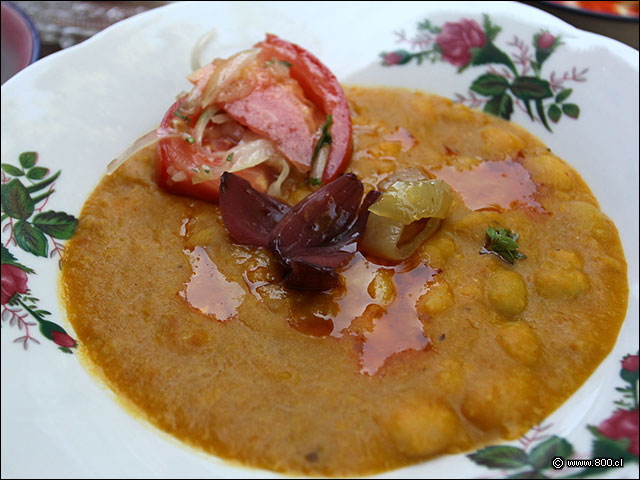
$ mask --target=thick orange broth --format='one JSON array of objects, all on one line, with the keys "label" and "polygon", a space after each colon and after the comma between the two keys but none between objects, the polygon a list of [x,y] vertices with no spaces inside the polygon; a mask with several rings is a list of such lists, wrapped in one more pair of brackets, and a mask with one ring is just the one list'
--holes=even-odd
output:
[{"label": "thick orange broth", "polygon": [[[334,476],[370,474],[520,436],[551,413],[581,385],[612,348],[625,315],[628,292],[625,259],[615,226],[600,210],[598,203],[578,173],[523,128],[436,96],[406,90],[345,87],[354,123],[354,153],[348,170],[358,175],[367,190],[384,187],[402,172],[417,171],[426,178],[442,178],[452,186],[454,201],[439,230],[407,261],[394,265],[357,253],[341,272],[342,286],[326,293],[290,292],[282,284],[283,270],[268,250],[231,243],[216,205],[168,194],[154,182],[154,149],[143,150],[101,181],[82,209],[78,230],[66,247],[62,276],[65,305],[83,352],[112,389],[155,425],[187,443],[221,457],[280,472]],[[510,229],[520,235],[518,245],[527,258],[510,265],[494,255],[480,255],[488,227]],[[294,177],[285,184],[285,201],[294,205],[312,191]]]}]

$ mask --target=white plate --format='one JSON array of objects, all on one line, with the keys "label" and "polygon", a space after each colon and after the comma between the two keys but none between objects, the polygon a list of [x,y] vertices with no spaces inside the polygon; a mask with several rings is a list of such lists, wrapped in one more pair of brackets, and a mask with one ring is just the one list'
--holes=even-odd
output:
[{"label": "white plate", "polygon": [[[590,185],[605,212],[617,223],[629,266],[630,297],[628,315],[615,348],[584,386],[543,424],[544,430],[528,444],[510,443],[530,453],[537,445],[552,446],[551,434],[572,444],[575,458],[592,458],[594,435],[586,426],[598,426],[612,415],[623,393],[615,390],[628,384],[620,375],[622,358],[638,350],[638,52],[613,40],[582,32],[543,12],[515,3],[343,3],[176,3],[121,22],[80,45],[38,61],[2,86],[1,162],[17,166],[20,152],[37,151],[39,165],[61,173],[45,208],[77,215],[84,201],[102,176],[107,163],[139,136],[155,127],[178,91],[187,89],[191,49],[200,36],[214,28],[217,35],[209,56],[224,56],[252,45],[268,31],[306,47],[324,61],[344,83],[414,87],[455,99],[458,93],[469,100],[471,82],[490,69],[509,71],[508,62],[469,66],[461,72],[451,63],[465,58],[437,56],[418,65],[416,52],[432,48],[435,35],[417,25],[427,19],[436,27],[470,18],[486,34],[483,13],[501,30],[492,42],[515,63],[517,55],[535,56],[534,34],[548,31],[538,46],[549,46],[556,36],[562,41],[542,65],[541,78],[561,83],[573,93],[563,102],[580,106],[579,119],[571,119],[576,107],[567,107],[557,123],[550,122],[551,132],[515,104],[512,119],[540,137],[553,151],[573,165]],[[277,475],[236,466],[191,450],[132,417],[119,406],[113,395],[83,368],[76,355],[64,354],[33,325],[29,327],[28,349],[23,348],[25,331],[4,311],[2,334],[2,477],[260,477]],[[27,277],[37,307],[52,312],[47,318],[74,334],[57,302],[57,259],[40,258],[11,244],[9,249],[19,263],[36,271]],[[507,476],[527,469],[489,468],[458,454],[381,475],[385,477],[476,477]],[[626,461],[625,471],[609,470],[609,476],[637,476],[637,455]],[[409,59],[404,65],[382,66],[380,53],[401,52],[384,58],[390,63]],[[577,471],[545,469],[544,475],[566,476]],[[625,374],[636,391],[638,375]],[[9,227],[2,234],[3,246],[9,242]],[[546,114],[553,99],[543,99]],[[488,98],[475,93],[480,104]],[[24,320],[36,323],[28,313]],[[519,76],[522,65],[514,63]]]}]

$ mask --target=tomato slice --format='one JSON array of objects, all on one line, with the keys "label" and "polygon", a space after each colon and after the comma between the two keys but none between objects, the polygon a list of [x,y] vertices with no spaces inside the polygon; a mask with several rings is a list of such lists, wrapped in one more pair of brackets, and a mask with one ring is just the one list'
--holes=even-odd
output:
[{"label": "tomato slice", "polygon": [[[171,193],[217,203],[219,198],[220,180],[221,175],[229,168],[224,156],[217,159],[213,157],[206,147],[190,143],[182,137],[161,138],[157,145],[156,181],[160,187]],[[249,181],[256,190],[265,191],[267,186],[267,174],[264,169],[259,166],[237,172],[239,176]],[[183,100],[178,100],[167,111],[161,123],[161,128],[169,128],[183,104]],[[210,172],[210,180],[194,183],[194,177],[195,171],[203,171],[204,165]],[[189,125],[195,125],[200,113],[189,116]]]},{"label": "tomato slice", "polygon": [[[328,115],[333,116],[330,131],[332,139],[326,165],[322,177],[323,184],[335,179],[346,167],[351,153],[351,125],[349,109],[343,90],[334,75],[315,56],[298,46],[268,34],[266,40],[255,45],[261,50],[255,63],[247,67],[241,79],[251,88],[240,97],[205,106],[219,108],[236,121],[232,124],[243,132],[245,128],[271,141],[280,152],[303,173],[310,169],[319,127]],[[241,142],[240,136],[230,136],[215,127],[207,126],[201,143],[178,136],[162,138],[157,145],[156,179],[159,186],[172,193],[214,202],[218,202],[221,174],[231,167],[223,153]],[[263,164],[238,171],[238,175],[249,181],[253,187],[262,192],[267,189],[269,172]],[[179,100],[170,107],[162,120],[161,129],[176,132],[172,122],[182,116],[180,109],[186,106],[185,100]],[[211,66],[197,71],[190,80],[195,83],[196,92],[206,85],[215,68]],[[274,58],[289,65],[288,75],[269,73],[266,63]],[[180,129],[188,135],[194,128],[203,109],[199,108]],[[207,136],[207,132],[216,134]]]},{"label": "tomato slice", "polygon": [[352,137],[350,113],[347,101],[341,86],[331,71],[312,54],[299,46],[284,40],[272,34],[268,34],[265,40],[254,46],[262,48],[261,56],[267,59],[274,58],[291,63],[290,72],[291,77],[298,81],[306,96],[319,107],[323,109],[325,116],[332,115],[332,124],[330,128],[332,139],[329,155],[322,179],[323,184],[330,182],[343,172],[349,161],[352,149]]},{"label": "tomato slice", "polygon": [[224,110],[239,123],[274,142],[279,151],[288,159],[302,172],[306,172],[310,169],[313,152],[313,132],[309,125],[309,115],[306,108],[301,99],[291,93],[283,84],[276,83],[265,86],[260,86],[255,89],[247,96],[224,105]]}]

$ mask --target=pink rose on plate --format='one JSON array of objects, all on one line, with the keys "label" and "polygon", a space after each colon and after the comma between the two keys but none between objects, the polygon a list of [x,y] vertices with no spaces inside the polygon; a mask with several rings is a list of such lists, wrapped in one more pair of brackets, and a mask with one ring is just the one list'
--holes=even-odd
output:
[{"label": "pink rose on plate", "polygon": [[487,38],[481,27],[475,20],[463,19],[456,23],[452,22],[445,23],[435,40],[442,50],[442,58],[446,61],[458,67],[462,67],[468,64],[471,59],[471,49],[483,47],[487,43]]},{"label": "pink rose on plate", "polygon": [[62,347],[69,348],[74,348],[77,344],[77,342],[65,332],[53,331],[51,333],[54,343]]},{"label": "pink rose on plate", "polygon": [[639,356],[637,355],[627,355],[622,361],[622,368],[627,371],[632,372],[638,372],[639,370]]},{"label": "pink rose on plate", "polygon": [[551,48],[554,44],[555,40],[555,36],[554,36],[548,32],[544,32],[538,37],[537,44],[538,48],[543,49],[547,49]]},{"label": "pink rose on plate", "polygon": [[411,58],[411,54],[404,50],[397,50],[392,52],[382,54],[383,65],[387,66],[400,65],[407,63]]},{"label": "pink rose on plate", "polygon": [[17,266],[9,264],[3,264],[1,271],[1,289],[0,304],[5,305],[16,293],[21,294],[27,292],[27,274]]},{"label": "pink rose on plate", "polygon": [[611,417],[605,420],[599,425],[598,429],[601,434],[609,439],[616,440],[628,439],[630,442],[628,451],[635,456],[639,456],[639,409],[633,410],[619,410],[613,413]]},{"label": "pink rose on plate", "polygon": [[396,52],[392,52],[385,55],[384,55],[383,59],[383,63],[386,65],[396,65],[401,63],[403,59],[402,55]]}]

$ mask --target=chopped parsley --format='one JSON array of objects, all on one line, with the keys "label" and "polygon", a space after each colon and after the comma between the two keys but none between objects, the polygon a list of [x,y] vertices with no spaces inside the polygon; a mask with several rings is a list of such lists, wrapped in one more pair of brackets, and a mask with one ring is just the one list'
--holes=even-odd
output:
[{"label": "chopped parsley", "polygon": [[189,137],[185,139],[188,143],[192,144],[196,141],[195,140],[193,137]]},{"label": "chopped parsley", "polygon": [[[329,130],[332,124],[332,116],[330,113],[321,128],[321,133],[319,138],[314,149],[311,161],[312,173],[322,173],[322,171],[318,172],[314,171],[313,167],[320,152],[323,146],[332,144],[332,138],[331,134]],[[313,186],[322,184],[321,178],[315,177],[310,177],[310,184]],[[324,165],[318,167],[324,171]]]},{"label": "chopped parsley", "polygon": [[496,255],[508,263],[514,264],[515,260],[519,260],[528,258],[524,254],[518,251],[518,243],[519,235],[508,229],[500,228],[497,231],[492,228],[487,228],[487,241],[482,249],[481,248],[480,254],[492,254]]},{"label": "chopped parsley", "polygon": [[321,134],[315,146],[311,161],[311,165],[313,165],[319,153],[321,148],[325,145],[332,145],[332,138],[331,133],[328,131],[332,124],[332,115],[330,114],[321,128]]},{"label": "chopped parsley", "polygon": [[175,111],[174,110],[173,115],[183,120],[187,123],[187,126],[190,122],[190,118],[187,116],[186,116],[179,112],[179,109]]},{"label": "chopped parsley", "polygon": [[276,64],[281,64],[287,67],[288,68],[292,66],[293,65],[289,62],[282,60],[278,59],[274,57],[274,58],[271,59],[264,62],[263,66],[266,67]]},{"label": "chopped parsley", "polygon": [[233,152],[229,154],[226,159],[227,162],[232,162],[234,154]]},{"label": "chopped parsley", "polygon": [[[314,166],[320,152],[325,145],[332,145],[332,137],[329,131],[332,124],[332,115],[329,114],[321,128],[321,134],[315,146],[311,161],[312,174],[319,175],[321,176],[325,168],[325,164]],[[309,181],[310,185],[315,186],[320,185],[322,182],[321,178],[312,176]]]}]

